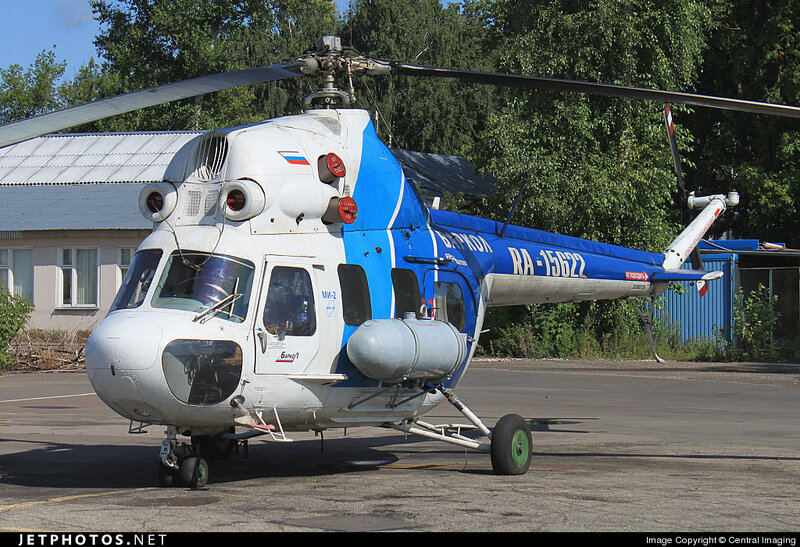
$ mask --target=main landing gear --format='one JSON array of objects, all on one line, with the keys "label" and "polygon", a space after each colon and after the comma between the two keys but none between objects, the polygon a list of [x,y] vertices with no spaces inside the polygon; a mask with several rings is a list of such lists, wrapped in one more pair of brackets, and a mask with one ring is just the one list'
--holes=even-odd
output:
[{"label": "main landing gear", "polygon": [[531,430],[526,420],[515,414],[505,415],[497,422],[493,430],[489,430],[482,421],[463,404],[453,392],[438,386],[437,390],[479,430],[490,439],[489,443],[481,442],[461,434],[463,429],[472,429],[467,426],[449,425],[434,425],[419,420],[409,421],[390,426],[396,429],[484,452],[490,452],[493,471],[500,475],[521,475],[526,473],[530,465],[533,445]]}]

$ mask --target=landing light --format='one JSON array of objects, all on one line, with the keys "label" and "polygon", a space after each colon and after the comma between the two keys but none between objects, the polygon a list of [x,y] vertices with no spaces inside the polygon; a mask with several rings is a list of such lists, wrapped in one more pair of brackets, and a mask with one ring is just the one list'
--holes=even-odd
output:
[{"label": "landing light", "polygon": [[153,222],[160,222],[167,218],[173,211],[177,203],[177,190],[171,183],[165,182],[152,183],[145,186],[140,193],[139,198],[139,203],[140,211],[144,217]]},{"label": "landing light", "polygon": [[228,208],[234,211],[239,211],[243,209],[246,203],[246,196],[241,190],[237,189],[232,189],[227,195],[226,200],[226,204]]}]

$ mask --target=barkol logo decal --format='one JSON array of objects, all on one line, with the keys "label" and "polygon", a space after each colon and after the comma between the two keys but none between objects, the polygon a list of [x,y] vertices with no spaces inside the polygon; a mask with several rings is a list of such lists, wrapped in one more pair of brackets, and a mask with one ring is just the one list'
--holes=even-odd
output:
[{"label": "barkol logo decal", "polygon": [[280,357],[274,362],[283,363],[292,363],[295,359],[299,357],[299,352],[289,353],[282,351]]}]

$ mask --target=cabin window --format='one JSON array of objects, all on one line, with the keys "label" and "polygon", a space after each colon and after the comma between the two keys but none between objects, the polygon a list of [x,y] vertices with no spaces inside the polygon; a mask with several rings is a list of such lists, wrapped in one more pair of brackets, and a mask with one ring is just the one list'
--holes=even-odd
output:
[{"label": "cabin window", "polygon": [[169,343],[164,350],[162,357],[162,365],[166,382],[174,396],[182,402],[194,405],[212,405],[222,402],[234,393],[240,382],[243,361],[241,348],[234,341],[178,339]]},{"label": "cabin window", "polygon": [[419,309],[421,305],[421,298],[418,280],[416,275],[412,270],[396,268],[392,270],[391,274],[394,290],[396,312],[394,317],[403,318],[407,312],[413,312],[416,318],[419,318]]},{"label": "cabin window", "polygon": [[465,310],[463,292],[459,284],[451,282],[436,282],[434,286],[435,309],[436,319],[443,321],[448,322],[455,326],[459,331],[463,330],[465,326]]},{"label": "cabin window", "polygon": [[287,336],[313,336],[316,331],[316,316],[313,290],[310,276],[307,270],[297,267],[275,266],[272,271],[263,317],[264,328],[270,333],[279,337]]},{"label": "cabin window", "polygon": [[157,249],[149,249],[136,252],[125,271],[121,287],[110,310],[129,309],[140,307],[151,285],[158,265],[162,255],[162,251]]},{"label": "cabin window", "polygon": [[347,325],[356,326],[360,325],[371,318],[371,303],[367,279],[364,271],[359,265],[340,264],[338,267],[338,272],[341,290],[341,298],[344,321]]},{"label": "cabin window", "polygon": [[252,262],[228,256],[211,254],[193,251],[174,251],[168,260],[151,304],[154,307],[189,311],[197,313],[196,320],[206,320],[215,317],[239,323],[246,318],[254,269]]},{"label": "cabin window", "polygon": [[99,277],[98,248],[62,248],[58,250],[59,266],[61,271],[60,282],[60,307],[86,307],[93,308],[98,306]]},{"label": "cabin window", "polygon": [[32,301],[33,299],[33,270],[32,249],[13,249],[5,248],[0,250],[0,288],[8,290],[10,293]]}]

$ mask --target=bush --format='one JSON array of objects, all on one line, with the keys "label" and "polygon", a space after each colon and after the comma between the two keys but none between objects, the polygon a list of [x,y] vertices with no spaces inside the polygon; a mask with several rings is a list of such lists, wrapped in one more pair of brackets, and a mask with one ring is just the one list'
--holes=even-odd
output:
[{"label": "bush", "polygon": [[4,289],[0,289],[0,370],[9,367],[11,358],[10,342],[25,324],[29,318],[33,310],[33,306],[31,302],[15,295]]},{"label": "bush", "polygon": [[770,295],[769,288],[759,283],[758,288],[751,291],[746,295],[740,290],[735,299],[735,305],[732,317],[732,358],[737,359],[760,360],[772,360],[778,358],[778,350],[774,340],[774,331],[781,314],[776,309],[777,295]]}]

